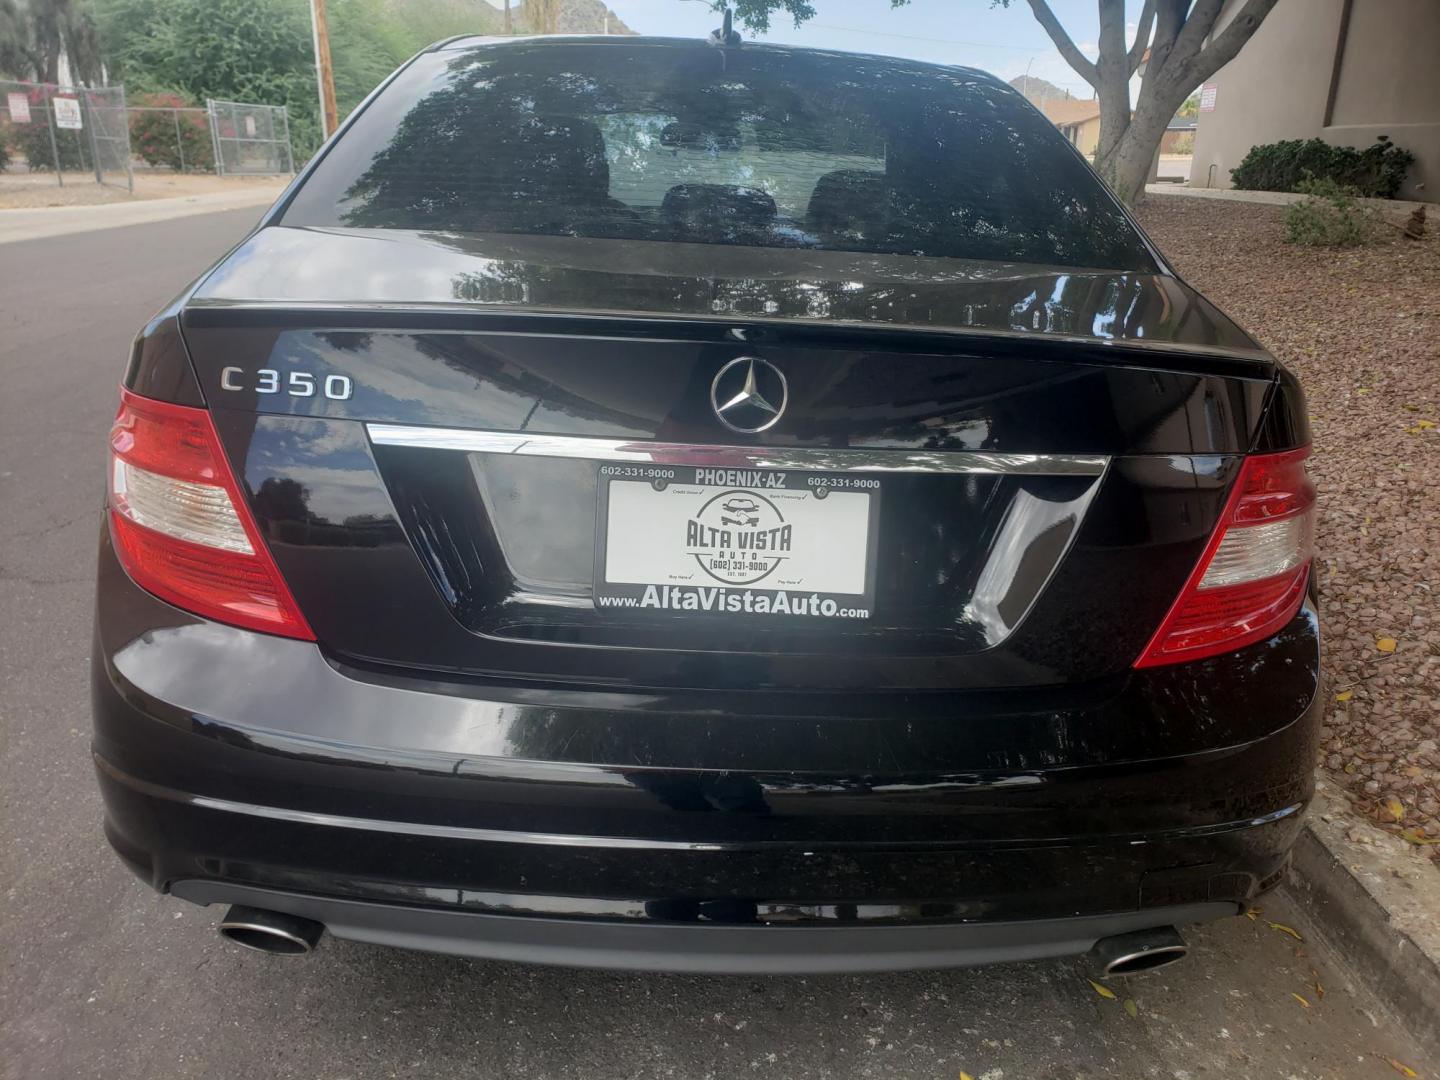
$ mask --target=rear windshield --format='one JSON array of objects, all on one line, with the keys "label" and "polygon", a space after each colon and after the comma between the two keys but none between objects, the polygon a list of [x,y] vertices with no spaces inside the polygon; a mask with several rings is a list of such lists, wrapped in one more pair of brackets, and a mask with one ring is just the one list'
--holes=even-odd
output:
[{"label": "rear windshield", "polygon": [[1150,271],[1156,266],[1133,227],[1063,138],[1016,93],[961,71],[885,59],[770,47],[723,49],[689,43],[551,41],[477,46],[423,55],[371,104],[308,179],[282,218],[285,225],[570,236],[767,248],[801,248]]}]

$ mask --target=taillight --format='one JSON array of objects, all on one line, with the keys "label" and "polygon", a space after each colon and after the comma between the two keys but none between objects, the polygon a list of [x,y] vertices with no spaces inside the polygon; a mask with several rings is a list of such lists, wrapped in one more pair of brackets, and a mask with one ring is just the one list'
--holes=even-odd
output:
[{"label": "taillight", "polygon": [[1309,448],[1246,458],[1216,529],[1191,576],[1135,666],[1142,668],[1198,659],[1230,651],[1273,635],[1294,617],[1305,595],[1313,549],[1314,488],[1305,471]]},{"label": "taillight", "polygon": [[114,547],[125,570],[137,584],[165,601],[205,617],[256,630],[307,640],[315,640],[265,545],[225,459],[209,411],[142,398],[122,389],[120,406],[110,436],[109,520]]}]

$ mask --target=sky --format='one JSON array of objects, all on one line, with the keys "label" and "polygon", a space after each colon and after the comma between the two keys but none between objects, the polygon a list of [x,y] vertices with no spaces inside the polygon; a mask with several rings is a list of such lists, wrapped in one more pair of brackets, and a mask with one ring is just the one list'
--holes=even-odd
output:
[{"label": "sky", "polygon": [[[1061,57],[1023,0],[1012,0],[1009,7],[992,7],[989,0],[911,0],[907,6],[892,10],[889,0],[811,0],[818,15],[797,29],[786,15],[775,15],[765,41],[874,53],[982,68],[1006,80],[1026,73],[1043,78],[1078,97],[1091,98],[1094,91]],[[670,36],[701,36],[720,23],[704,0],[607,0],[611,8],[637,33]],[[1094,59],[1098,29],[1096,0],[1050,0],[1052,10],[1082,51]],[[1140,0],[1126,0],[1130,19],[1126,34],[1133,38],[1133,22],[1141,6]]]}]

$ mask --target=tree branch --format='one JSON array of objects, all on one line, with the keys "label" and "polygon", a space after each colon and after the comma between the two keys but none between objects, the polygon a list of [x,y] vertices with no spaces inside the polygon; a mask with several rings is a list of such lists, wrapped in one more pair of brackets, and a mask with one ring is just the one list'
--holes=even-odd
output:
[{"label": "tree branch", "polygon": [[1147,63],[1145,79],[1149,79],[1153,68],[1161,67],[1167,59],[1184,24],[1185,14],[1188,7],[1188,0],[1157,0],[1157,9],[1155,31],[1151,47],[1151,60]]},{"label": "tree branch", "polygon": [[1222,0],[1197,0],[1185,18],[1181,29],[1175,43],[1175,55],[1187,59],[1198,53],[1204,42],[1212,31],[1224,5]]},{"label": "tree branch", "polygon": [[1136,36],[1128,57],[1128,71],[1133,76],[1143,60],[1149,42],[1151,27],[1155,14],[1155,0],[1145,0],[1137,26]]},{"label": "tree branch", "polygon": [[1275,6],[1277,0],[1248,0],[1244,6],[1219,34],[1211,39],[1211,43],[1186,61],[1184,72],[1190,84],[1187,91],[1205,80],[1236,56],[1244,44],[1248,42],[1265,18]]},{"label": "tree branch", "polygon": [[1051,10],[1046,0],[1027,0],[1035,17],[1050,37],[1063,57],[1072,68],[1094,88],[1097,84],[1097,73],[1095,65],[1081,53]]},{"label": "tree branch", "polygon": [[1124,29],[1125,7],[1124,0],[1098,0],[1099,31],[1098,42],[1099,51],[1096,66],[1098,74],[1108,66],[1120,67],[1128,61]]},{"label": "tree branch", "polygon": [[755,32],[767,32],[770,27],[770,15],[776,11],[782,11],[790,15],[797,27],[815,16],[813,5],[806,0],[710,0],[710,7],[717,12],[721,12],[728,6],[733,7],[735,20]]}]

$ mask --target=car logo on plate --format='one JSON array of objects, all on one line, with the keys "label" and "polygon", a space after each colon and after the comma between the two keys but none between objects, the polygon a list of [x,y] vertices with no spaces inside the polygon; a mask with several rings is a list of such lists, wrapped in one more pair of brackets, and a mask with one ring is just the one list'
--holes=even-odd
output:
[{"label": "car logo on plate", "polygon": [[705,573],[715,580],[728,585],[749,585],[764,579],[783,562],[793,556],[794,529],[774,502],[756,492],[731,489],[709,499],[686,523],[686,549]]},{"label": "car logo on plate", "polygon": [[756,357],[743,357],[732,360],[722,367],[713,380],[711,390],[712,405],[719,420],[732,430],[744,433],[757,433],[768,429],[778,422],[788,402],[788,385],[783,373],[771,363]]}]

